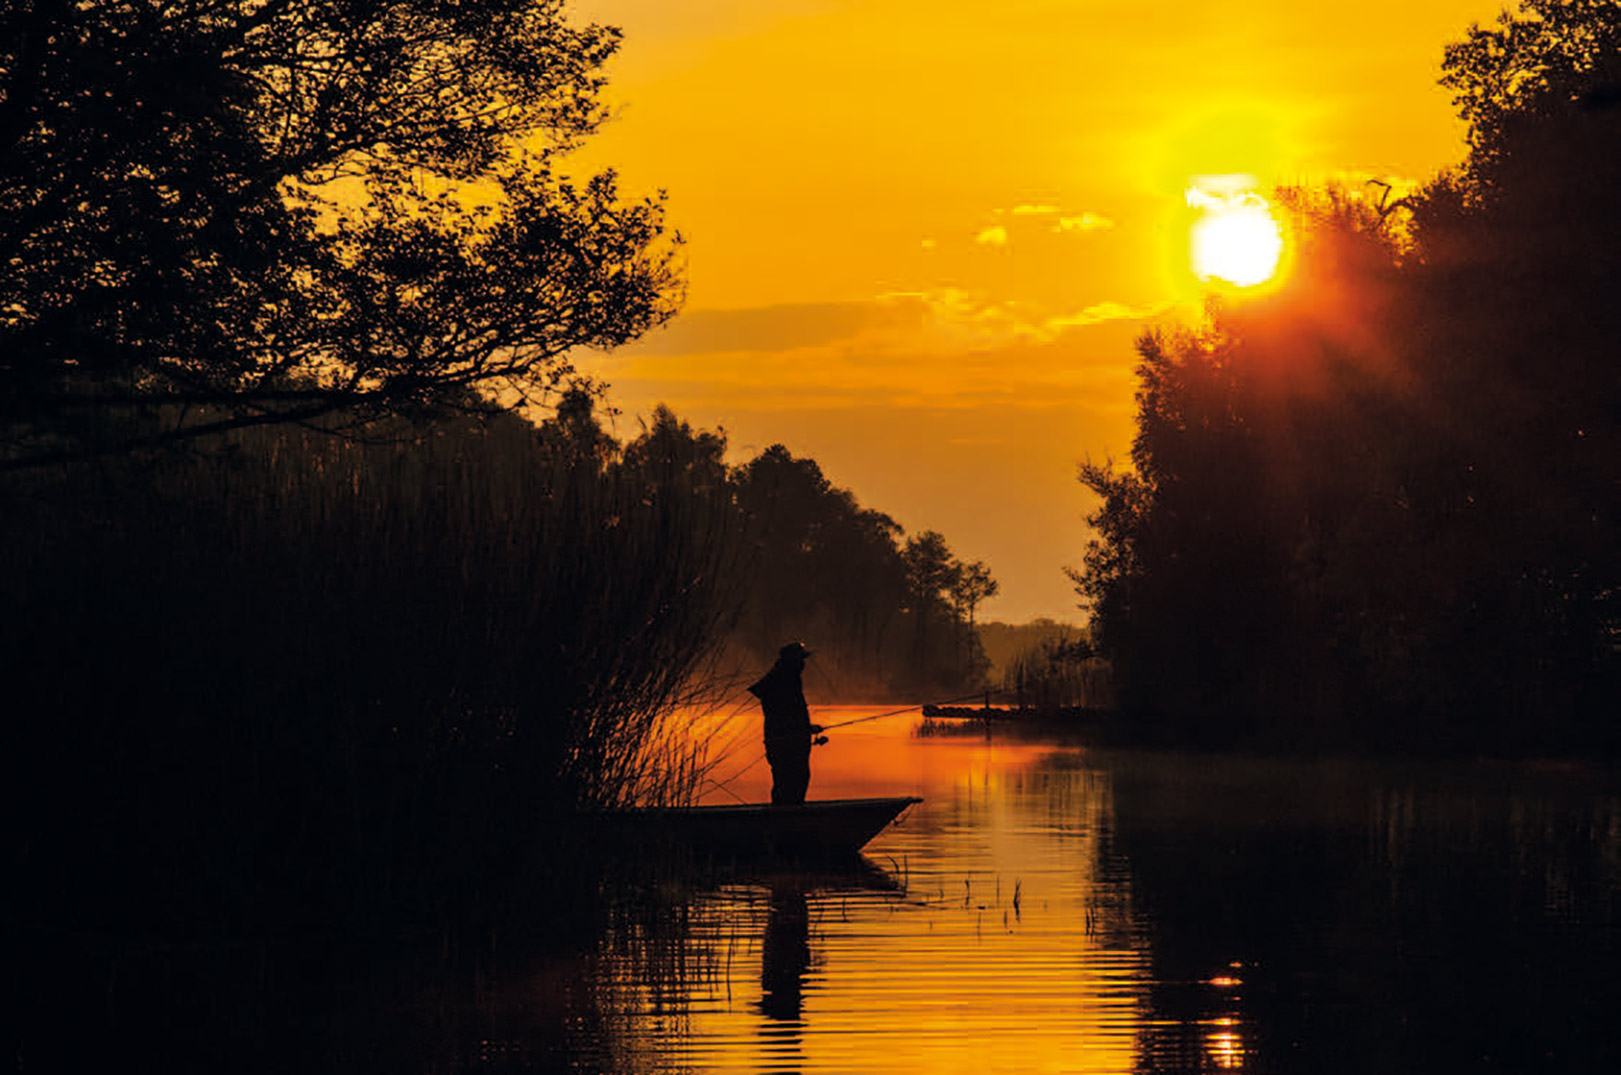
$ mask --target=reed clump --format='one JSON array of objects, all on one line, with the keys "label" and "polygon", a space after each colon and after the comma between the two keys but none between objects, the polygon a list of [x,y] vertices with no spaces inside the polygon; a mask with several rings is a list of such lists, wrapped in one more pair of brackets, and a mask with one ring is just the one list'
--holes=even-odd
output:
[{"label": "reed clump", "polygon": [[0,491],[0,592],[14,786],[25,808],[11,819],[8,848],[22,912],[46,916],[57,910],[195,922],[237,908],[331,915],[476,897],[515,877],[567,871],[569,817],[580,810],[682,798],[697,777],[700,750],[669,734],[673,714],[692,700],[737,603],[735,524],[723,490],[706,484],[683,461],[583,437],[561,425],[499,416],[393,429],[368,444],[292,427],[241,432],[172,455],[90,462],[13,476]]},{"label": "reed clump", "polygon": [[1049,713],[1078,709],[1100,711],[1111,709],[1115,701],[1110,669],[1107,661],[1099,656],[1087,638],[1060,636],[1040,643],[1014,656],[1006,672],[998,694],[1009,699],[1017,708]]}]

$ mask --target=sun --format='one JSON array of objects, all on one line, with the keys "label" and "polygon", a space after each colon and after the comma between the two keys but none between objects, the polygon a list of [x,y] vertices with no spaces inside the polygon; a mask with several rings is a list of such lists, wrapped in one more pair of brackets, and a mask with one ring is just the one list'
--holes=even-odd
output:
[{"label": "sun", "polygon": [[1240,288],[1254,287],[1271,279],[1277,271],[1284,248],[1282,230],[1265,199],[1251,191],[1195,184],[1187,189],[1187,202],[1198,214],[1190,229],[1190,258],[1193,271],[1203,281],[1221,283]]}]

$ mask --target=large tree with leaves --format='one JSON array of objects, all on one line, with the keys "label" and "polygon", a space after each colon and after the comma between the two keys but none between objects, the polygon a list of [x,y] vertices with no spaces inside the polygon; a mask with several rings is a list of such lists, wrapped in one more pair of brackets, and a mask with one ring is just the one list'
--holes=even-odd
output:
[{"label": "large tree with leaves", "polygon": [[1397,202],[1332,195],[1294,201],[1303,218],[1295,274],[1274,294],[1216,307],[1202,332],[1144,339],[1132,474],[1089,465],[1081,479],[1103,498],[1080,584],[1122,682],[1122,698],[1175,737],[1232,742],[1381,745],[1496,751],[1615,749],[1621,734],[1609,718],[1621,680],[1615,643],[1621,624],[1621,388],[1614,371],[1621,316],[1613,297],[1621,272],[1621,215],[1613,205],[1621,168],[1621,3],[1532,0],[1448,48],[1441,76],[1470,125],[1469,153],[1459,167]]},{"label": "large tree with leaves", "polygon": [[381,414],[513,404],[566,382],[572,349],[615,346],[671,315],[678,281],[658,202],[623,202],[610,172],[576,186],[555,173],[555,161],[601,123],[601,68],[619,40],[612,27],[570,25],[558,0],[201,0],[2,0],[0,17],[0,466],[15,466],[233,426],[307,419],[340,411],[360,422]]}]

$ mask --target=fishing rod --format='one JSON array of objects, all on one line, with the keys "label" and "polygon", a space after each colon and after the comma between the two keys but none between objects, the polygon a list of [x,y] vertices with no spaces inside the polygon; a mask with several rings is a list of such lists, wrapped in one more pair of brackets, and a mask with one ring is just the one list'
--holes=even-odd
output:
[{"label": "fishing rod", "polygon": [[[827,740],[825,732],[841,728],[918,711],[933,705],[947,705],[959,702],[979,699],[985,696],[983,691],[975,694],[915,705],[827,725],[821,726],[821,732],[811,741],[817,745],[824,745]],[[723,781],[707,778],[705,782],[743,802],[728,786],[766,759],[766,753],[763,749],[749,764]],[[773,742],[777,739],[799,738],[794,736],[774,737]],[[729,749],[721,761],[733,751]]]},{"label": "fishing rod", "polygon": [[866,722],[918,711],[937,705],[948,705],[964,701],[976,700],[984,697],[984,692],[976,692],[975,694],[911,706],[883,713],[876,714],[822,726],[823,732]]},{"label": "fishing rod", "polygon": [[[973,694],[932,702],[917,704],[893,710],[861,717],[826,725],[819,725],[818,738],[814,741],[820,744],[825,742],[825,737],[822,733],[850,726],[919,711],[938,705],[948,705],[959,702],[977,700],[985,696],[983,691]],[[773,741],[779,739],[798,739],[797,733],[782,736],[772,737]]]}]

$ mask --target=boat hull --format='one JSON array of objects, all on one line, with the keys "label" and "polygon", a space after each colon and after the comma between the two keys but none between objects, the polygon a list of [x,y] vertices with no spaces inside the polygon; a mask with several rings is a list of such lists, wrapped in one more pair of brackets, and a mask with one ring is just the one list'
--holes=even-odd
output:
[{"label": "boat hull", "polygon": [[621,814],[623,825],[645,844],[683,850],[709,857],[746,858],[826,859],[853,855],[921,798],[910,796],[812,801],[797,805],[746,804],[644,809]]}]

